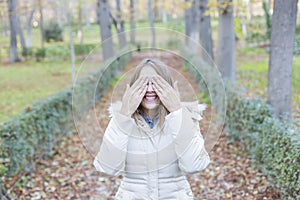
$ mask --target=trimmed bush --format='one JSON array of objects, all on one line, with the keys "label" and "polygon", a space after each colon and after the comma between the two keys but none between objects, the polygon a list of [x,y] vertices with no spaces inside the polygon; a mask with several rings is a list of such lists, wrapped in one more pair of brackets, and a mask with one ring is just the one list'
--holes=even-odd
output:
[{"label": "trimmed bush", "polygon": [[45,38],[46,42],[50,42],[51,40],[58,41],[63,41],[63,29],[59,26],[58,22],[54,20],[50,20],[46,25],[44,29]]},{"label": "trimmed bush", "polygon": [[243,142],[250,153],[252,158],[257,166],[267,175],[273,186],[277,188],[286,199],[300,199],[300,130],[290,124],[288,124],[273,117],[271,111],[271,107],[260,98],[252,99],[243,98],[239,93],[237,87],[227,85],[227,94],[228,100],[226,122],[226,132],[229,138]]}]

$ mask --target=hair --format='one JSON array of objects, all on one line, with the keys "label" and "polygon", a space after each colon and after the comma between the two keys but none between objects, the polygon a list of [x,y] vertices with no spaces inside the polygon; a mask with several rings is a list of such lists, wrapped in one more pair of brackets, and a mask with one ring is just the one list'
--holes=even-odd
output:
[{"label": "hair", "polygon": [[[132,86],[135,81],[139,78],[141,71],[144,67],[152,67],[156,72],[156,73],[169,83],[172,87],[174,87],[173,80],[166,64],[161,61],[157,59],[145,59],[137,65],[134,72],[130,82],[130,86]],[[159,127],[162,128],[164,124],[165,116],[170,113],[167,109],[162,103],[160,100],[160,104],[158,110],[159,113],[158,124]],[[139,110],[143,112],[143,108],[140,104],[136,111],[132,115],[135,121],[137,122],[139,114]]]}]

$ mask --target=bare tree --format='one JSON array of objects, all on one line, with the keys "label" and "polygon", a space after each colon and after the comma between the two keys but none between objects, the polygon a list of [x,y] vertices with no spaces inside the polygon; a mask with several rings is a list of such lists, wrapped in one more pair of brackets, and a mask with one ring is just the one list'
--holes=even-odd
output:
[{"label": "bare tree", "polygon": [[17,31],[20,38],[21,48],[22,48],[22,52],[26,51],[26,44],[22,29],[19,18],[17,16]]},{"label": "bare tree", "polygon": [[291,86],[292,82],[292,72],[293,54],[294,42],[296,26],[297,8],[297,4],[298,0],[275,0],[274,3],[274,10],[272,20],[271,34],[269,67],[268,76],[268,98],[267,102],[273,107],[273,111],[276,117],[286,119],[290,122],[292,118],[291,114],[292,92]]},{"label": "bare tree", "polygon": [[83,34],[82,19],[82,2],[83,1],[79,0],[78,5],[78,30],[77,35],[80,45],[82,45],[83,41]]},{"label": "bare tree", "polygon": [[41,0],[36,0],[38,1],[40,16],[40,22],[39,27],[40,25],[41,40],[41,47],[44,48],[44,39],[45,41],[44,26],[43,11],[43,6]]},{"label": "bare tree", "polygon": [[148,0],[148,19],[152,34],[152,41],[151,48],[154,49],[156,48],[156,37],[154,25],[154,22],[152,10],[152,0]]},{"label": "bare tree", "polygon": [[200,34],[200,43],[202,47],[207,53],[210,57],[210,58],[214,59],[213,50],[212,32],[211,23],[210,17],[208,13],[207,14],[208,8],[208,0],[200,0],[199,8],[200,10],[199,30]]},{"label": "bare tree", "polygon": [[124,25],[124,19],[122,17],[122,13],[120,0],[116,0],[117,15],[116,16],[117,26],[116,26],[118,34],[119,46],[120,50],[121,49],[125,47],[127,42],[126,41],[126,37]]},{"label": "bare tree", "polygon": [[236,78],[236,74],[235,51],[235,35],[234,28],[233,9],[232,0],[219,0],[219,16],[218,37],[217,58],[217,62],[218,66],[223,78],[229,80],[233,82],[235,82]]},{"label": "bare tree", "polygon": [[32,46],[32,24],[33,18],[35,11],[36,7],[35,9],[35,5],[30,12],[26,25],[26,29],[27,33],[26,42],[27,47],[31,48]]},{"label": "bare tree", "polygon": [[135,15],[134,0],[130,0],[130,41],[133,45],[135,42]]},{"label": "bare tree", "polygon": [[[198,32],[198,23],[199,9],[198,11],[199,4],[199,0],[193,0],[191,6],[187,9],[185,11],[185,33],[187,37],[186,38],[186,45],[190,47],[193,53],[197,52],[196,51],[197,46],[195,45],[197,41],[198,37],[197,38]],[[190,2],[190,0],[186,0],[186,3]]]},{"label": "bare tree", "polygon": [[89,8],[87,3],[85,3],[84,6],[84,11],[85,19],[86,27],[90,28],[91,24],[90,26],[90,21],[89,17],[88,8]]},{"label": "bare tree", "polygon": [[[70,53],[71,61],[71,69],[72,83],[74,86],[76,79],[76,58],[74,46],[73,42],[72,25],[72,16],[73,14],[70,8],[69,7],[69,1],[65,0],[60,0],[60,4],[61,2],[64,6],[64,9],[63,16],[66,22],[68,30],[69,36]],[[79,3],[80,5],[80,2]]]},{"label": "bare tree", "polygon": [[19,62],[20,60],[18,53],[17,42],[18,23],[17,12],[16,13],[17,7],[17,0],[8,0],[8,12],[10,28],[10,63],[12,63]]},{"label": "bare tree", "polygon": [[110,11],[109,5],[107,0],[97,0],[97,14],[100,27],[100,31],[102,44],[102,49],[103,59],[104,61],[113,56],[114,56],[114,52],[113,45],[111,29],[110,14],[109,9]]}]

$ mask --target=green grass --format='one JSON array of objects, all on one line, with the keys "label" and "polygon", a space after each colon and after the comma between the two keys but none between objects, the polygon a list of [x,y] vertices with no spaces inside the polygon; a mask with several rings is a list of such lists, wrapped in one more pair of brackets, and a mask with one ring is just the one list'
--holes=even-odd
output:
[{"label": "green grass", "polygon": [[[248,90],[246,91],[250,91],[255,94],[261,96],[259,97],[267,98],[267,91],[268,69],[268,53],[264,49],[254,48],[247,48],[238,50],[237,55],[237,82]],[[292,87],[293,94],[292,97],[293,102],[299,105],[300,103],[300,55],[294,56],[293,64]]]},{"label": "green grass", "polygon": [[1,87],[0,96],[0,123],[5,121],[9,119],[9,118],[18,114],[25,108],[29,106],[37,100],[41,98],[47,97],[60,90],[64,88],[71,83],[71,64],[67,61],[60,61],[44,62],[38,63],[31,61],[26,61],[28,62],[19,63],[12,65],[0,66],[0,89]]}]

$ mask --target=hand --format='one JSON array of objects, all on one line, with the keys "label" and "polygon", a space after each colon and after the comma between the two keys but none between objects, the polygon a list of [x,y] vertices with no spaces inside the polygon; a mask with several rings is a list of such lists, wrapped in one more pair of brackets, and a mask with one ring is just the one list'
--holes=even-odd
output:
[{"label": "hand", "polygon": [[148,77],[144,76],[142,76],[138,78],[131,87],[127,83],[126,89],[124,95],[122,99],[122,106],[120,112],[120,113],[129,117],[134,113],[140,104],[145,94],[147,89]]},{"label": "hand", "polygon": [[152,77],[153,81],[153,86],[154,90],[157,94],[159,97],[161,101],[168,110],[170,112],[176,111],[176,110],[180,109],[180,99],[178,87],[178,83],[179,82],[175,81],[174,86],[174,88],[166,81],[160,76],[154,76]]}]

